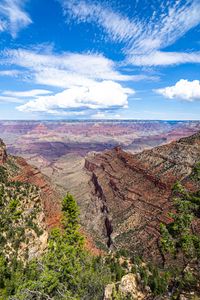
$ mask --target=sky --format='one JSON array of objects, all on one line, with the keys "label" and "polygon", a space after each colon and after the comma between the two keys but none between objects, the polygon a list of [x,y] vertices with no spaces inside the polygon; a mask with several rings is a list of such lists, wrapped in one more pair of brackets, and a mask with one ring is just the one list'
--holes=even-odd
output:
[{"label": "sky", "polygon": [[0,119],[36,120],[41,119],[135,119],[183,120],[200,120],[200,0],[65,0],[0,0]]}]

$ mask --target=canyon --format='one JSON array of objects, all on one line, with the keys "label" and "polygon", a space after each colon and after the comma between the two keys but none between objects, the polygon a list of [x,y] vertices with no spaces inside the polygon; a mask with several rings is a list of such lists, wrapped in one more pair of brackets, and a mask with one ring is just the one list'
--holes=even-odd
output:
[{"label": "canyon", "polygon": [[[1,134],[8,145],[8,152],[15,155],[19,155],[24,158],[16,158],[23,168],[15,180],[27,180],[41,187],[44,192],[43,204],[45,211],[48,228],[58,224],[60,215],[59,208],[59,200],[68,192],[73,194],[80,208],[80,222],[85,234],[91,242],[91,248],[97,248],[107,252],[108,248],[117,250],[124,248],[148,257],[159,259],[159,251],[157,244],[160,223],[167,223],[171,221],[167,213],[172,209],[171,192],[174,183],[178,180],[191,189],[195,189],[194,183],[188,178],[193,168],[200,159],[199,138],[200,122],[196,121],[179,122],[155,121],[130,121],[104,122],[98,121],[88,122],[34,121],[0,121]],[[54,191],[49,190],[48,180],[53,187]],[[5,159],[0,152],[0,160]]]},{"label": "canyon", "polygon": [[[190,246],[187,250],[198,251],[200,228],[199,208],[200,174],[200,134],[198,121],[182,125],[182,131],[176,128],[171,131],[150,136],[131,137],[128,145],[120,142],[116,145],[111,143],[105,145],[99,137],[98,145],[93,145],[92,151],[82,137],[84,145],[77,139],[78,143],[68,141],[73,138],[70,134],[65,137],[70,144],[64,145],[55,137],[55,141],[49,141],[45,124],[36,125],[28,134],[22,127],[17,129],[22,133],[17,142],[15,128],[10,128],[12,133],[6,135],[9,141],[9,148],[0,138],[0,191],[1,225],[0,242],[1,254],[8,266],[15,261],[24,266],[37,260],[39,269],[46,258],[51,267],[57,252],[59,257],[58,266],[66,266],[66,262],[60,264],[60,260],[66,257],[65,250],[74,251],[79,237],[84,250],[91,259],[109,268],[115,276],[114,282],[106,281],[108,285],[104,286],[104,299],[113,299],[112,294],[118,293],[142,299],[154,299],[156,293],[166,294],[159,299],[170,299],[170,293],[180,289],[177,283],[181,280],[184,284],[179,293],[187,299],[191,299],[192,295],[199,295],[199,284],[197,280],[193,285],[184,277],[191,273],[194,278],[199,278],[198,252],[193,252],[194,257],[184,252],[184,242],[180,252],[180,241],[177,236],[170,236],[170,227],[178,224],[170,213],[171,211],[180,217],[192,218],[188,228],[185,219],[182,225],[185,231],[183,238],[189,238]],[[80,208],[80,216],[77,220],[76,229],[72,234],[71,227],[67,227],[69,216],[77,216]],[[164,252],[163,243],[169,247],[169,237],[175,242],[176,254]],[[175,194],[179,198],[179,205],[186,208],[187,215],[181,215],[174,201]],[[63,219],[63,202],[67,207],[65,219]],[[70,245],[70,231],[74,240],[74,246]],[[161,224],[166,228],[167,236],[162,233]],[[62,200],[67,191],[73,194],[76,200],[69,194]],[[21,156],[10,154],[13,150],[17,154],[20,149]],[[180,272],[178,278],[174,274],[174,268]],[[179,186],[178,192],[174,193],[174,186]],[[74,257],[73,253],[69,262],[73,264]],[[116,136],[120,141],[121,130]],[[172,277],[167,279],[168,269]],[[39,287],[44,274],[39,278]],[[57,275],[57,265],[53,278]],[[154,288],[154,283],[158,284],[158,288]],[[97,141],[99,136],[93,136]],[[64,244],[62,238],[67,238]],[[62,251],[58,251],[60,244]],[[103,270],[108,273],[108,268]],[[65,229],[69,236],[65,235]],[[111,131],[108,135],[110,139]],[[77,271],[72,267],[72,271]],[[124,135],[121,140],[125,139]]]},{"label": "canyon", "polygon": [[125,150],[134,153],[163,144],[194,133],[200,130],[200,121],[127,121],[105,121],[94,121],[22,121],[0,121],[0,127],[1,137],[7,145],[8,150],[11,154],[20,155],[33,162],[39,166],[44,164],[48,165],[65,155],[72,154],[83,157],[88,153],[92,151],[102,151],[107,149],[111,149],[116,146],[120,146]]},{"label": "canyon", "polygon": [[[85,167],[89,172],[91,180],[91,185],[93,189],[93,201],[101,202],[101,212],[103,217],[99,223],[98,228],[105,228],[107,237],[107,245],[114,249],[128,249],[133,253],[139,254],[149,259],[159,260],[159,251],[158,242],[160,234],[160,223],[169,224],[171,220],[168,213],[173,210],[172,195],[172,189],[177,180],[190,191],[196,191],[200,188],[199,183],[193,181],[191,175],[193,168],[200,160],[200,132],[189,137],[161,146],[133,155],[124,151],[119,147],[100,154],[92,154],[87,157],[85,163]],[[200,223],[198,219],[194,226],[194,230],[200,233]],[[100,219],[97,216],[96,220]]]}]

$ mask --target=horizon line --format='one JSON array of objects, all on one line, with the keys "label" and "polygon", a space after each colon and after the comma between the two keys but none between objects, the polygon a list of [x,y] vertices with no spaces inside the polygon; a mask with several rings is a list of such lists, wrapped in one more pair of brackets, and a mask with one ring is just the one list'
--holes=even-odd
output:
[{"label": "horizon line", "polygon": [[4,121],[8,122],[15,121],[20,121],[25,122],[23,121],[41,122],[54,122],[58,121],[71,122],[115,122],[138,121],[145,121],[152,122],[150,121],[169,122],[200,122],[200,118],[199,120],[197,119],[0,119],[0,122],[4,122]]}]

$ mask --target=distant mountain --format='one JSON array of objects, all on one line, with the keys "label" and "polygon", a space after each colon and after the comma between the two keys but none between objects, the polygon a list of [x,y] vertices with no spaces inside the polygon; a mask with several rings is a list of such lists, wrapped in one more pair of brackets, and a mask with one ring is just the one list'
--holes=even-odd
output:
[{"label": "distant mountain", "polygon": [[1,136],[5,141],[11,154],[22,156],[32,163],[39,167],[43,165],[49,165],[64,156],[71,154],[75,154],[82,157],[92,151],[101,151],[111,149],[116,146],[120,146],[124,149],[134,153],[160,145],[194,133],[200,130],[200,122],[196,121],[148,121],[140,120],[136,121],[132,120],[128,121],[113,121],[81,121],[77,122],[53,121],[0,121],[0,128]]}]

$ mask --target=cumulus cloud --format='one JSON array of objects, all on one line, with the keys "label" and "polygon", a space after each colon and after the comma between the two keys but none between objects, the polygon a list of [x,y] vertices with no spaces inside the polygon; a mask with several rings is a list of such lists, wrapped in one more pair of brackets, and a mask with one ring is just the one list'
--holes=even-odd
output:
[{"label": "cumulus cloud", "polygon": [[0,26],[0,31],[9,31],[13,37],[16,37],[17,33],[23,28],[31,24],[32,22],[31,18],[29,16],[25,11],[23,8],[24,4],[25,1],[19,0],[3,0],[0,4],[0,19],[1,17]]},{"label": "cumulus cloud", "polygon": [[176,98],[188,101],[200,100],[200,81],[198,80],[189,81],[187,80],[181,79],[173,86],[171,86],[160,89],[155,90],[155,92],[162,95],[167,98],[172,99]]},{"label": "cumulus cloud", "polygon": [[25,104],[18,107],[19,111],[32,112],[47,112],[52,114],[59,111],[65,111],[69,110],[74,111],[78,110],[83,111],[87,109],[95,110],[102,109],[115,109],[123,107],[127,107],[128,103],[128,95],[135,92],[131,89],[127,88],[123,88],[120,84],[112,81],[104,81],[100,82],[94,82],[90,85],[86,86],[76,86],[72,87],[54,95],[50,96],[41,96],[34,99]]},{"label": "cumulus cloud", "polygon": [[23,80],[23,74],[25,74],[24,80],[29,81],[33,84],[47,85],[49,90],[34,90],[22,92],[10,91],[5,91],[1,94],[4,98],[9,97],[23,99],[27,102],[17,108],[21,111],[32,112],[39,112],[59,115],[72,113],[72,116],[76,111],[79,115],[87,110],[93,115],[98,111],[107,109],[116,111],[120,108],[128,106],[128,97],[136,92],[126,86],[129,81],[141,80],[147,77],[140,75],[127,75],[119,71],[117,65],[112,61],[100,54],[94,54],[90,53],[82,54],[66,53],[58,54],[54,54],[51,49],[44,50],[42,49],[30,51],[23,49],[17,50],[8,50],[1,53],[1,59],[0,63],[9,65],[13,68],[18,68],[22,72],[21,77]]},{"label": "cumulus cloud", "polygon": [[[199,53],[173,53],[167,53],[160,50],[162,50],[175,42],[191,29],[200,24],[200,2],[195,0],[169,1],[158,0],[150,6],[148,0],[143,0],[143,8],[148,7],[147,11],[149,15],[145,15],[144,10],[142,10],[143,15],[140,15],[141,11],[140,2],[136,2],[135,9],[131,11],[132,17],[128,17],[121,14],[119,10],[114,10],[110,7],[97,0],[96,1],[84,0],[79,1],[75,0],[63,0],[61,1],[65,15],[70,18],[79,22],[85,22],[94,23],[98,26],[104,29],[105,33],[115,42],[125,43],[124,51],[127,56],[127,63],[140,66],[163,65],[168,65],[178,63],[199,62],[200,58]],[[198,57],[198,61],[194,61],[194,57]]]}]

